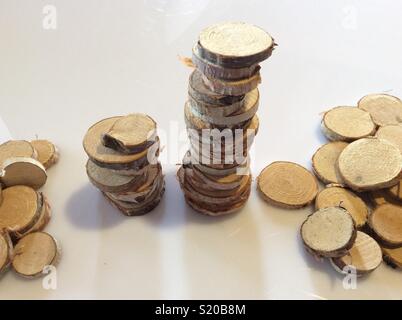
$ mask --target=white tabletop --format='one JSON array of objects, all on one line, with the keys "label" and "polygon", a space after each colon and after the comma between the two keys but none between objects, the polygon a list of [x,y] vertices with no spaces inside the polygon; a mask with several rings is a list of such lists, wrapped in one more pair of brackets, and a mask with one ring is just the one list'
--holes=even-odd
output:
[{"label": "white tabletop", "polygon": [[[316,262],[302,247],[298,234],[299,227],[312,208],[294,211],[275,208],[262,201],[253,186],[253,192],[245,209],[232,216],[213,218],[194,213],[185,203],[175,176],[176,166],[185,149],[185,134],[177,135],[184,129],[183,110],[190,70],[178,61],[178,55],[189,56],[201,28],[223,20],[243,20],[260,26],[271,33],[279,45],[271,58],[262,64],[261,102],[259,112],[261,127],[254,147],[252,169],[255,177],[268,163],[277,160],[294,161],[309,167],[312,154],[324,141],[319,129],[320,112],[337,105],[353,105],[366,93],[385,92],[402,96],[401,2],[391,0],[305,1],[225,1],[189,0],[51,1],[55,7],[43,7],[49,2],[4,0],[0,4],[0,115],[15,139],[45,138],[54,141],[61,150],[61,161],[49,171],[49,181],[43,190],[52,203],[53,219],[46,229],[62,243],[63,255],[57,271],[57,290],[44,290],[41,280],[24,280],[10,271],[0,280],[0,299],[11,298],[121,298],[125,299],[150,298],[254,298],[261,299],[402,298],[402,273],[383,265],[369,277],[358,280],[356,290],[345,290],[342,279],[327,262]],[[86,156],[82,148],[82,138],[90,125],[104,117],[144,111],[158,122],[164,149],[161,158],[166,176],[167,191],[159,207],[147,216],[126,218],[111,207],[87,180],[84,167]],[[54,25],[54,8],[58,15]],[[1,129],[2,139],[8,134]]]}]

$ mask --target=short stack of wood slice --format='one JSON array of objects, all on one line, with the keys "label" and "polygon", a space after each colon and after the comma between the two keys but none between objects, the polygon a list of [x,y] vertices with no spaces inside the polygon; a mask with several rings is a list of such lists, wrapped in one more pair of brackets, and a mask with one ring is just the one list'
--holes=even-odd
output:
[{"label": "short stack of wood slice", "polygon": [[1,172],[0,181],[0,274],[4,273],[11,265],[16,273],[24,277],[33,278],[41,276],[49,272],[46,268],[50,266],[56,266],[60,256],[60,250],[56,240],[50,234],[43,232],[51,218],[51,208],[48,198],[39,190],[47,182],[47,170],[58,161],[59,155],[56,145],[46,140],[34,140],[30,142],[23,140],[12,140],[0,145],[0,168]]},{"label": "short stack of wood slice", "polygon": [[164,193],[165,183],[161,165],[158,161],[160,143],[157,133],[157,124],[150,116],[139,113],[135,113],[124,116],[119,116],[103,119],[90,127],[84,138],[83,147],[89,158],[86,164],[86,169],[90,182],[99,189],[110,203],[125,215],[130,216],[143,215],[153,210],[159,203]]},{"label": "short stack of wood slice", "polygon": [[217,216],[235,212],[244,207],[250,194],[251,178],[248,153],[259,127],[259,120],[256,114],[259,103],[260,63],[269,58],[276,45],[272,37],[259,27],[241,22],[225,22],[208,27],[200,33],[199,39],[192,51],[192,63],[195,68],[189,78],[188,99],[185,105],[185,121],[190,142],[190,147],[177,174],[187,203],[195,210],[206,215]]}]

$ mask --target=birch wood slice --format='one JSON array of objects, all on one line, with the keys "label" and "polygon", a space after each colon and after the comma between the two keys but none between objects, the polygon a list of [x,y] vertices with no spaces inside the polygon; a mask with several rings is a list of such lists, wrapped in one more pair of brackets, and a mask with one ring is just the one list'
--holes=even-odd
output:
[{"label": "birch wood slice", "polygon": [[402,103],[400,99],[396,97],[390,95],[384,94],[371,94],[362,98],[358,103],[359,108],[366,111],[370,113],[373,120],[376,125],[380,126],[395,125],[402,124]]},{"label": "birch wood slice", "polygon": [[28,235],[19,240],[15,247],[15,255],[12,264],[14,271],[19,275],[30,278],[35,278],[43,275],[44,267],[51,266],[56,266],[60,255],[60,250],[56,241],[52,236],[47,233],[41,232],[36,232]]},{"label": "birch wood slice", "polygon": [[330,183],[342,184],[343,182],[341,177],[338,171],[337,164],[338,158],[340,154],[348,144],[348,143],[341,141],[335,141],[326,144],[320,147],[312,157],[312,165],[313,171],[318,178],[325,184],[332,184]]},{"label": "birch wood slice", "polygon": [[156,136],[156,123],[152,118],[147,115],[139,113],[135,113],[123,117],[117,120],[108,131],[103,136],[103,143],[105,146],[126,154],[135,154],[143,151],[155,142]]},{"label": "birch wood slice", "polygon": [[39,217],[41,206],[41,199],[35,190],[26,186],[14,186],[3,190],[3,200],[0,206],[0,229],[6,229],[11,231],[24,233],[28,229],[36,222]]},{"label": "birch wood slice", "polygon": [[402,154],[402,125],[390,125],[388,126],[384,126],[379,128],[376,134],[376,137],[387,140],[388,141],[395,144],[399,149]]},{"label": "birch wood slice", "polygon": [[375,134],[376,126],[372,120],[370,114],[367,112],[355,107],[342,106],[331,109],[323,115],[322,126],[323,132],[329,140],[340,141],[352,141]]},{"label": "birch wood slice", "polygon": [[371,228],[374,232],[378,239],[384,246],[392,248],[402,247],[402,206],[400,206],[389,204],[385,204],[376,208],[370,216],[369,219],[369,223]]},{"label": "birch wood slice", "polygon": [[10,158],[21,157],[29,158],[33,158],[36,159],[37,155],[36,151],[33,147],[28,141],[20,140],[11,140],[9,141],[4,143],[0,145],[0,167],[4,161]]},{"label": "birch wood slice", "polygon": [[257,72],[249,78],[237,80],[224,80],[209,78],[202,74],[202,78],[206,86],[211,90],[219,94],[233,96],[242,96],[251,91],[257,88],[257,87],[261,82],[260,72]]},{"label": "birch wood slice", "polygon": [[344,188],[340,187],[328,187],[319,192],[316,198],[315,205],[317,210],[329,207],[334,207],[338,206],[343,208],[349,212],[353,219],[355,223],[357,228],[362,228],[366,224],[368,217],[368,209],[365,203],[362,199],[352,192]]},{"label": "birch wood slice", "polygon": [[308,217],[301,227],[301,236],[304,244],[309,251],[318,256],[334,258],[344,256],[353,245],[356,238],[356,231],[353,219],[347,211],[339,207],[330,207],[328,208],[320,209]]},{"label": "birch wood slice", "polygon": [[9,158],[3,162],[3,171],[4,173],[1,179],[4,185],[8,187],[19,185],[23,185],[31,187],[35,189],[39,189],[45,184],[47,180],[47,176],[45,167],[38,161],[34,159],[30,158]]},{"label": "birch wood slice", "polygon": [[392,267],[402,269],[402,247],[400,248],[392,249],[382,247],[383,254],[383,258],[386,263]]},{"label": "birch wood slice", "polygon": [[243,67],[252,65],[263,61],[271,55],[275,45],[273,38],[266,32],[260,28],[253,25],[242,22],[225,22],[213,25],[201,31],[199,38],[200,50],[201,56],[211,62],[224,67]]},{"label": "birch wood slice", "polygon": [[379,267],[382,262],[382,253],[381,248],[377,242],[371,237],[365,233],[357,231],[357,236],[353,247],[349,250],[347,254],[341,257],[337,258],[332,258],[332,263],[337,267],[336,269],[341,271],[347,266],[355,268],[358,276],[366,275],[366,274],[370,273]]},{"label": "birch wood slice", "polygon": [[399,176],[402,169],[402,156],[398,148],[388,141],[376,138],[364,138],[351,143],[343,150],[338,159],[338,168],[343,181],[351,188],[357,191],[363,191],[376,189],[390,187],[396,184],[400,178]]},{"label": "birch wood slice", "polygon": [[279,162],[274,162],[263,169],[257,179],[257,187],[264,199],[271,204],[286,208],[294,209],[303,207],[311,203],[316,197],[318,190],[317,182],[313,175],[305,168],[297,164],[283,161]]},{"label": "birch wood slice", "polygon": [[4,230],[0,230],[0,275],[7,270],[11,262],[13,255],[13,245],[10,237],[8,233]]},{"label": "birch wood slice", "polygon": [[33,146],[37,153],[37,160],[46,168],[44,169],[48,169],[55,164],[56,164],[59,158],[59,153],[57,147],[51,142],[47,140],[34,140],[30,142],[32,146]]}]

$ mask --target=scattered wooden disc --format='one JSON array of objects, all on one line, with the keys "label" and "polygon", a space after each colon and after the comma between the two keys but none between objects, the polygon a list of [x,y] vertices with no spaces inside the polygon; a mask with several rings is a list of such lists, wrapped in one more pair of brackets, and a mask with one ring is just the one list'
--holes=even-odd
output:
[{"label": "scattered wooden disc", "polygon": [[344,268],[348,266],[352,267],[356,270],[356,274],[360,276],[367,274],[373,271],[379,267],[382,261],[382,253],[381,248],[377,242],[371,237],[365,233],[358,231],[356,239],[352,247],[347,254],[341,257],[337,258],[332,258],[331,260],[336,269],[343,273]]},{"label": "scattered wooden disc", "polygon": [[200,52],[201,56],[209,61],[224,67],[240,67],[249,66],[260,62],[268,58],[271,54],[275,45],[273,38],[263,30],[253,25],[241,22],[225,22],[210,26],[202,31],[199,36]]},{"label": "scattered wooden disc", "polygon": [[56,163],[57,163],[59,157],[59,153],[57,147],[51,142],[47,140],[34,140],[30,142],[31,144],[37,152],[37,160],[42,163],[42,165],[46,168],[44,169],[48,169]]},{"label": "scattered wooden disc", "polygon": [[390,249],[388,248],[382,247],[383,257],[384,261],[389,265],[395,268],[399,268],[402,269],[402,247],[394,249]]},{"label": "scattered wooden disc", "polygon": [[38,277],[44,274],[43,272],[46,266],[56,266],[60,255],[60,250],[56,241],[52,236],[47,233],[41,232],[36,232],[27,235],[18,241],[15,247],[15,255],[12,262],[12,266],[16,273],[22,276],[30,278]]},{"label": "scattered wooden disc", "polygon": [[275,162],[267,166],[260,174],[257,179],[257,187],[266,201],[278,206],[288,208],[301,208],[311,203],[316,197],[318,190],[317,182],[313,175],[305,168],[297,164],[283,161],[284,162]]},{"label": "scattered wooden disc", "polygon": [[337,107],[325,112],[322,122],[322,128],[323,132],[329,140],[339,141],[352,141],[375,134],[376,126],[372,120],[370,114],[367,112],[355,107],[341,106],[342,107]]},{"label": "scattered wooden disc", "polygon": [[333,183],[342,184],[342,179],[338,171],[337,164],[338,158],[340,154],[348,144],[348,143],[341,141],[335,141],[326,144],[320,147],[312,157],[312,165],[313,171],[318,178],[325,184],[329,184]]},{"label": "scattered wooden disc", "polygon": [[34,160],[37,156],[37,152],[33,147],[28,141],[20,140],[11,140],[9,141],[4,143],[0,145],[0,167],[4,161],[10,158],[21,157],[30,158],[34,158]]},{"label": "scattered wooden disc", "polygon": [[362,228],[366,224],[368,216],[368,209],[364,201],[359,197],[352,192],[344,188],[340,187],[328,187],[319,192],[315,201],[315,206],[317,210],[329,207],[334,207],[338,206],[343,208],[349,212],[353,219],[355,223],[357,228]]},{"label": "scattered wooden disc", "polygon": [[128,154],[133,154],[144,151],[146,149],[155,142],[156,136],[156,123],[152,118],[147,115],[139,113],[135,113],[123,117],[117,120],[108,131],[103,136],[103,144],[108,147],[120,152]]},{"label": "scattered wooden disc", "polygon": [[392,143],[393,143],[398,147],[402,154],[402,125],[390,125],[388,126],[384,126],[379,128],[376,134],[376,137],[387,140]]},{"label": "scattered wooden disc", "polygon": [[362,98],[358,103],[359,108],[366,111],[370,113],[373,120],[376,125],[381,126],[393,125],[397,125],[402,123],[402,103],[400,99],[396,97],[386,94],[371,94]]},{"label": "scattered wooden disc", "polygon": [[0,230],[0,275],[8,268],[11,262],[13,254],[13,245],[10,237],[8,233],[4,230]]},{"label": "scattered wooden disc", "polygon": [[47,177],[46,170],[42,164],[38,161],[34,159],[30,158],[9,158],[3,162],[3,166],[4,174],[1,179],[4,185],[8,187],[19,185],[29,186],[35,189],[39,189],[46,183]]},{"label": "scattered wooden disc", "polygon": [[398,247],[402,247],[402,206],[400,206],[389,204],[385,204],[376,208],[370,216],[369,219],[369,223],[371,228],[374,232],[381,244],[387,247],[394,248]]},{"label": "scattered wooden disc", "polygon": [[301,236],[305,246],[309,251],[318,256],[329,257],[339,257],[344,256],[353,245],[356,237],[356,231],[353,219],[347,211],[339,207],[330,207],[328,208],[321,209],[310,215],[301,227]]},{"label": "scattered wooden disc", "polygon": [[402,169],[402,156],[398,148],[393,144],[385,140],[376,138],[364,138],[351,143],[343,150],[338,159],[338,168],[343,181],[350,187],[357,191],[363,191],[389,187],[394,185],[398,182],[400,173]]}]

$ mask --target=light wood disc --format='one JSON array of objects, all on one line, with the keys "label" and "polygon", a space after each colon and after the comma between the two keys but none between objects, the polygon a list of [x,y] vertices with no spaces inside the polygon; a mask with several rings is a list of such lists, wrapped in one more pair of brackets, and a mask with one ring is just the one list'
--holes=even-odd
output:
[{"label": "light wood disc", "polygon": [[9,187],[19,185],[23,185],[31,187],[35,189],[39,189],[45,184],[47,180],[47,176],[45,167],[38,161],[34,159],[30,158],[9,158],[3,162],[3,176],[1,179],[5,186]]},{"label": "light wood disc", "polygon": [[400,99],[396,97],[386,94],[371,94],[362,98],[358,103],[359,108],[366,111],[370,113],[374,123],[380,126],[395,125],[402,124],[402,103]]},{"label": "light wood disc", "polygon": [[11,262],[12,257],[13,253],[13,247],[11,239],[8,233],[4,230],[0,230],[0,275],[7,269]]},{"label": "light wood disc", "polygon": [[42,165],[46,168],[44,169],[48,169],[57,162],[59,157],[57,148],[56,147],[53,143],[47,140],[34,140],[30,142],[31,144],[37,152],[37,160],[42,163]]},{"label": "light wood disc", "polygon": [[380,127],[375,135],[379,138],[387,140],[392,143],[393,143],[398,147],[402,154],[402,125],[390,125],[388,126]]},{"label": "light wood disc", "polygon": [[370,226],[379,239],[385,246],[393,248],[402,246],[402,206],[400,206],[389,204],[385,204],[376,208],[370,216],[369,219]]},{"label": "light wood disc", "polygon": [[395,268],[397,268],[402,269],[402,247],[393,249],[391,249],[383,247],[382,249],[383,253],[383,257],[385,262]]},{"label": "light wood disc", "polygon": [[37,154],[35,150],[31,144],[27,141],[21,140],[11,140],[9,141],[4,143],[0,145],[0,166],[1,166],[3,162],[9,158],[20,157],[32,158],[36,158]]}]

